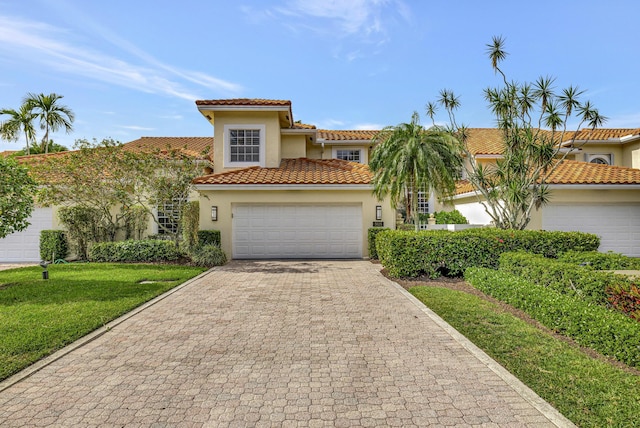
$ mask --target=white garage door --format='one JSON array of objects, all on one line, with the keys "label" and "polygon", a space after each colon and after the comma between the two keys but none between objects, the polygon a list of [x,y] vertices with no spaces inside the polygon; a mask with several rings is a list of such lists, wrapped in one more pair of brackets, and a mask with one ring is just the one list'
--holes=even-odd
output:
[{"label": "white garage door", "polygon": [[548,205],[543,208],[542,228],[548,230],[579,231],[593,233],[599,235],[601,239],[601,245],[599,250],[603,252],[612,251],[635,257],[640,257],[640,204],[617,204],[613,205]]},{"label": "white garage door", "polygon": [[278,205],[256,204],[235,206],[233,214],[233,259],[303,258],[362,258],[362,210],[360,205]]},{"label": "white garage door", "polygon": [[40,261],[39,248],[40,230],[52,229],[52,208],[35,208],[33,213],[29,221],[31,223],[29,227],[23,231],[11,234],[4,238],[0,239],[0,262],[29,262]]}]

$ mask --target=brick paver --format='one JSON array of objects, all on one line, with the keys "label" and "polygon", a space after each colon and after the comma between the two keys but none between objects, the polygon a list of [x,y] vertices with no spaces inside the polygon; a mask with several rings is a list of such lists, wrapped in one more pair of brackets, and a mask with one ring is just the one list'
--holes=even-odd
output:
[{"label": "brick paver", "polygon": [[381,275],[377,266],[365,261],[233,262],[214,271],[128,319],[96,339],[76,349],[0,393],[0,426],[117,426],[192,427],[209,426],[249,427],[447,426],[520,427],[570,426],[569,422],[528,391],[495,370],[495,362],[476,352],[428,310],[423,310],[404,290]]}]

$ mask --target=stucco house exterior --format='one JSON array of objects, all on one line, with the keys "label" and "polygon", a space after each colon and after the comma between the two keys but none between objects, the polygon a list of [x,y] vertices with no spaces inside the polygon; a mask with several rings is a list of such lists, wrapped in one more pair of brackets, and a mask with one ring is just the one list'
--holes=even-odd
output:
[{"label": "stucco house exterior", "polygon": [[371,174],[366,165],[375,131],[325,131],[293,121],[291,100],[235,99],[231,100],[202,100],[196,102],[199,111],[214,127],[214,170],[212,174],[196,178],[193,183],[200,194],[200,229],[221,229],[222,247],[229,256],[235,259],[289,258],[361,258],[367,256],[367,230],[376,224],[394,228],[396,215],[388,199],[380,202],[372,195]]},{"label": "stucco house exterior", "polygon": [[[551,200],[549,204],[534,212],[528,228],[533,229],[593,232],[601,237],[600,251],[613,251],[640,258],[640,129],[599,129],[573,132],[565,134],[563,146],[574,149],[567,158],[548,178]],[[495,162],[501,155],[501,133],[498,129],[470,128],[469,133],[469,146],[477,161],[486,163]],[[484,210],[471,186],[466,183],[461,183],[453,200],[453,206],[466,216],[472,224],[489,224],[491,219]]]},{"label": "stucco house exterior", "polygon": [[[203,156],[209,161],[201,176],[194,180],[194,191],[190,198],[200,201],[200,228],[221,230],[222,247],[229,257],[237,259],[286,258],[367,258],[367,230],[373,226],[396,227],[396,213],[388,199],[379,202],[372,194],[372,175],[367,166],[377,130],[325,130],[294,121],[291,101],[259,99],[196,100],[197,111],[212,125],[212,137],[143,137],[125,144],[127,150],[179,148],[194,157]],[[640,258],[640,129],[604,129],[568,133],[563,144],[575,150],[550,178],[551,203],[534,212],[529,229],[584,231],[598,234],[602,240],[601,251],[612,250]],[[38,261],[39,230],[60,227],[56,214],[57,207],[35,209],[29,229],[0,240],[0,262]],[[473,224],[489,224],[490,220],[469,183],[461,182],[452,202],[445,204],[423,195],[419,208],[424,211],[459,209]],[[470,128],[468,134],[471,151],[478,162],[494,163],[501,153],[501,132],[496,128]],[[158,233],[157,226],[150,222],[148,234]]]}]

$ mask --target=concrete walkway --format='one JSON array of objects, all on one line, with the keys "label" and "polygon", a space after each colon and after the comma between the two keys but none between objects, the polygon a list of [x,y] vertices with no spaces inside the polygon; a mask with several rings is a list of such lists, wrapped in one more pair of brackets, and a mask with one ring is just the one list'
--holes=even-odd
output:
[{"label": "concrete walkway", "polygon": [[365,261],[233,262],[202,277],[118,324],[90,342],[72,347],[71,351],[22,380],[0,383],[0,427],[44,426],[151,426],[155,427],[282,426],[443,426],[524,427],[573,426],[563,417],[401,288],[380,275],[378,266]]}]

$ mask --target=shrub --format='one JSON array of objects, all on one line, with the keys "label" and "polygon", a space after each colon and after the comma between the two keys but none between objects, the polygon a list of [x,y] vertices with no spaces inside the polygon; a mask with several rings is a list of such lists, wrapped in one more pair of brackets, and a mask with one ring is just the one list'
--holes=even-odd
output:
[{"label": "shrub", "polygon": [[595,271],[590,266],[582,266],[523,252],[511,252],[500,255],[499,269],[528,279],[538,285],[548,287],[563,294],[569,294],[602,305],[607,305],[606,288],[616,284],[624,284],[629,282],[626,277],[612,273]]},{"label": "shrub", "polygon": [[81,206],[73,206],[71,207],[62,207],[58,212],[58,216],[61,222],[67,228],[67,236],[76,255],[82,260],[86,260],[88,256],[88,248],[91,243],[103,240],[104,232],[100,227],[103,215],[97,208]]},{"label": "shrub", "polygon": [[640,259],[628,257],[621,254],[612,252],[602,253],[595,251],[582,252],[578,251],[567,251],[558,258],[564,262],[576,264],[587,264],[597,270],[631,270],[640,269]]},{"label": "shrub", "polygon": [[61,230],[42,230],[40,233],[40,244],[39,242],[40,256],[41,260],[54,261],[58,259],[65,259],[68,253],[68,247],[65,232]]},{"label": "shrub", "polygon": [[198,238],[198,242],[200,246],[211,245],[215,245],[220,246],[221,238],[221,234],[219,230],[199,230],[197,233]]},{"label": "shrub", "polygon": [[95,262],[160,262],[175,261],[183,258],[183,253],[176,246],[174,242],[163,240],[127,240],[129,241],[111,242],[104,242],[93,245],[89,252],[89,260]]},{"label": "shrub", "polygon": [[615,284],[608,287],[606,291],[608,295],[608,301],[614,309],[629,316],[633,319],[640,322],[640,287],[636,284]]},{"label": "shrub", "polygon": [[378,256],[376,248],[376,237],[378,233],[384,230],[391,230],[388,228],[380,227],[368,228],[368,250],[370,259],[377,260]]},{"label": "shrub", "polygon": [[197,266],[207,267],[211,267],[224,265],[227,261],[226,253],[217,245],[208,244],[196,247],[190,256],[193,264]]},{"label": "shrub", "polygon": [[436,224],[467,224],[469,223],[466,217],[457,210],[451,211],[445,211],[435,212],[434,216],[436,220]]},{"label": "shrub", "polygon": [[142,236],[147,227],[149,214],[143,206],[137,205],[132,206],[128,206],[121,209],[124,224],[123,228],[125,233],[125,239],[142,239]]},{"label": "shrub", "polygon": [[376,249],[381,262],[391,275],[396,277],[426,275],[432,278],[442,275],[451,276],[461,276],[468,267],[480,267],[497,268],[500,254],[508,251],[523,250],[549,257],[556,257],[567,250],[595,250],[599,245],[599,238],[595,235],[578,232],[558,232],[507,230],[491,228],[483,228],[452,232],[439,230],[415,232],[387,230],[379,233],[376,238]]},{"label": "shrub", "polygon": [[476,288],[496,298],[525,311],[536,320],[555,331],[573,338],[579,343],[606,355],[611,356],[631,366],[640,367],[640,347],[637,342],[640,335],[640,323],[633,320],[619,313],[613,312],[601,306],[591,304],[533,283],[510,273],[483,268],[471,268],[465,272],[465,279]]},{"label": "shrub", "polygon": [[198,234],[199,212],[199,201],[189,201],[191,202],[186,202],[182,209],[181,221],[182,223],[182,242],[183,246],[188,253],[191,249],[195,248],[198,243]]}]

